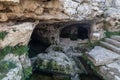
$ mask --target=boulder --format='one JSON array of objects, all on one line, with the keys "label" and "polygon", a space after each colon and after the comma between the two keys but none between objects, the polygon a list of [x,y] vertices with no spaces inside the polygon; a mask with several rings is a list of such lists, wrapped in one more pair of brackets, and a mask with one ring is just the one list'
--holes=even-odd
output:
[{"label": "boulder", "polygon": [[63,53],[61,52],[50,52],[48,53],[44,54],[46,53],[41,53],[36,57],[36,61],[35,58],[30,60],[34,60],[34,65],[33,63],[34,67],[33,69],[36,71],[45,71],[53,73],[55,75],[57,74],[55,73],[62,74],[72,75],[79,72],[78,68],[76,67],[74,61],[73,61]]}]

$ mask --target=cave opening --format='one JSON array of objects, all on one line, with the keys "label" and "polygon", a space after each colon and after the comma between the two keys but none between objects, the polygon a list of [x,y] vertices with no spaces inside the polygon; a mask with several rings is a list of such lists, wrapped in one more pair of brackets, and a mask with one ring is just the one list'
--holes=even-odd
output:
[{"label": "cave opening", "polygon": [[60,38],[71,38],[69,39],[73,40],[82,39],[80,40],[90,39],[90,34],[91,30],[90,32],[91,28],[90,30],[90,24],[86,23],[76,23],[68,25],[61,29],[60,34]]},{"label": "cave opening", "polygon": [[33,33],[32,33],[30,41],[28,45],[29,47],[29,56],[30,58],[35,56],[40,53],[47,53],[46,50],[51,45],[57,44],[61,43],[60,39],[62,38],[63,39],[67,38],[73,40],[73,41],[79,39],[83,40],[88,39],[90,39],[90,33],[91,35],[90,30],[91,30],[90,27],[91,25],[87,22],[83,23],[79,22],[72,22],[74,23],[68,22],[53,22],[55,23],[51,22],[53,23],[46,22],[42,22],[38,24],[37,24],[34,30],[33,29]]},{"label": "cave opening", "polygon": [[29,47],[29,52],[28,50],[29,54],[30,59],[31,58],[36,56],[37,54],[42,53],[46,53],[45,50],[51,45],[50,41],[46,35],[48,34],[46,34],[47,30],[46,27],[43,27],[44,23],[43,25],[39,24],[38,23],[33,31],[33,34],[32,32],[31,38],[28,45]]}]

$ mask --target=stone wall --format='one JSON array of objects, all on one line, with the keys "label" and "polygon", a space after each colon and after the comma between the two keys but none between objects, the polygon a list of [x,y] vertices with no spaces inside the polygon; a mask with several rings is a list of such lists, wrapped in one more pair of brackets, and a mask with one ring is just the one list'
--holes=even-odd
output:
[{"label": "stone wall", "polygon": [[[64,22],[67,21],[72,21],[70,22],[76,21],[80,21],[93,20],[92,29],[91,27],[92,35],[92,40],[98,40],[104,37],[104,34],[105,30],[116,31],[120,31],[120,0],[0,0],[0,56],[0,64],[6,64],[8,68],[10,66],[7,64],[12,62],[15,66],[16,67],[9,68],[5,73],[0,71],[0,79],[5,80],[21,80],[23,76],[23,69],[26,70],[27,74],[30,73],[30,61],[27,57],[27,50],[25,46],[27,45],[29,41],[36,24],[40,22],[44,21],[47,23],[49,22],[54,23],[56,21]],[[51,40],[53,36],[58,37],[58,38],[55,38],[55,41],[59,42],[59,35],[59,31],[56,31],[56,28],[59,28],[59,24],[58,22],[58,27],[54,27],[47,29],[49,30],[47,31],[52,30],[50,34],[48,33],[43,36],[48,36]],[[0,69],[4,68],[4,66],[1,67],[1,65],[0,65]],[[2,62],[5,61],[6,63]],[[24,76],[26,76],[25,73]],[[58,34],[54,34],[57,33],[58,33]],[[50,42],[53,43],[55,42]],[[5,70],[7,69],[2,69]]]},{"label": "stone wall", "polygon": [[72,21],[92,20],[96,21],[93,27],[93,37],[96,41],[97,38],[97,40],[103,37],[104,37],[104,33],[105,29],[107,29],[111,31],[120,31],[120,1],[118,0],[0,0],[0,22],[4,22],[21,20],[24,21],[24,20],[29,21],[28,19],[33,19],[34,21],[39,20],[56,20],[63,21],[67,20]]}]

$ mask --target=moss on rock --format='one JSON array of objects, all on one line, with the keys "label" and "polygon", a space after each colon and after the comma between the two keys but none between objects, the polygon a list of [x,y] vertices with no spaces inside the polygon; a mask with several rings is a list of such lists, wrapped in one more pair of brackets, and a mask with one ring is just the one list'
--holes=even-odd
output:
[{"label": "moss on rock", "polygon": [[3,31],[1,32],[0,33],[0,40],[3,40],[8,33],[9,32]]},{"label": "moss on rock", "polygon": [[4,58],[5,55],[12,53],[16,55],[20,55],[19,56],[26,53],[27,55],[28,51],[28,47],[26,46],[21,46],[17,45],[13,47],[9,46],[7,46],[4,48],[0,50],[0,53],[3,55],[0,56],[0,60]]}]

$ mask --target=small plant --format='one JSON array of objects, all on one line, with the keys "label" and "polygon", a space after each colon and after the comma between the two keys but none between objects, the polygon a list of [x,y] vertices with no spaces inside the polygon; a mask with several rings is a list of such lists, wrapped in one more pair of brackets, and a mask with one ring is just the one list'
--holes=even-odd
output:
[{"label": "small plant", "polygon": [[57,46],[52,48],[54,49],[52,50],[57,51],[61,51],[62,53],[63,49],[64,48]]},{"label": "small plant", "polygon": [[0,40],[3,40],[8,33],[9,32],[3,31],[1,32],[0,33]]},{"label": "small plant", "polygon": [[89,42],[87,45],[87,46],[89,49],[93,49],[95,46],[99,45],[99,41],[101,40],[97,41],[96,41],[92,43],[93,42]]},{"label": "small plant", "polygon": [[28,49],[28,47],[26,46],[22,46],[16,45],[15,47],[7,46],[1,50],[0,51],[1,55],[2,54],[0,57],[0,59],[3,59],[5,55],[9,54],[10,53],[16,54],[17,55],[21,55],[25,53],[27,53]]},{"label": "small plant", "polygon": [[24,71],[24,79],[28,79],[32,73],[32,67],[27,67],[29,68],[25,68]]},{"label": "small plant", "polygon": [[105,33],[105,36],[109,38],[110,38],[111,35],[120,35],[120,32],[111,32],[107,30]]},{"label": "small plant", "polygon": [[15,68],[17,66],[13,63],[8,61],[1,61],[0,64],[0,73],[6,73],[11,69]]}]

